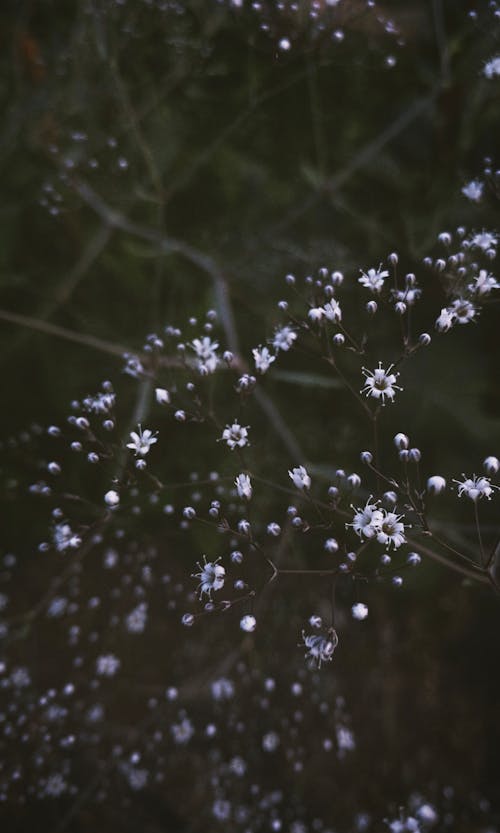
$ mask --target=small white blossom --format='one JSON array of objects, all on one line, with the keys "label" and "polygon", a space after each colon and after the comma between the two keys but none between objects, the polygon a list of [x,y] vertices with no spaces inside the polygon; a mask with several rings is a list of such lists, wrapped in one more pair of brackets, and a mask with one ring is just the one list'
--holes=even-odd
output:
[{"label": "small white blossom", "polygon": [[276,358],[269,350],[266,346],[259,345],[259,347],[253,349],[252,352],[257,371],[263,374],[267,371]]},{"label": "small white blossom", "polygon": [[440,332],[445,332],[449,330],[454,324],[455,318],[452,311],[448,308],[443,308],[435,323],[435,328]]},{"label": "small white blossom", "polygon": [[322,662],[328,662],[332,660],[334,652],[338,644],[338,637],[335,630],[331,627],[326,636],[317,634],[311,634],[307,635],[302,631],[303,644],[307,649],[306,658],[316,662],[319,668]]},{"label": "small white blossom", "polygon": [[482,476],[473,475],[472,478],[467,478],[464,473],[462,475],[464,479],[463,481],[454,480],[458,487],[458,491],[459,497],[465,495],[475,502],[479,499],[483,497],[490,499],[494,489],[499,488],[492,485],[489,478]]},{"label": "small white blossom", "polygon": [[364,603],[358,602],[352,606],[351,611],[353,618],[360,621],[364,620],[368,615],[368,607]]},{"label": "small white blossom", "polygon": [[339,304],[336,300],[332,298],[329,302],[327,302],[323,308],[324,314],[326,318],[330,321],[337,323],[341,321],[342,317],[342,313],[341,308]]},{"label": "small white blossom", "polygon": [[127,444],[127,448],[133,450],[136,456],[145,456],[149,451],[151,446],[157,442],[157,439],[151,430],[147,429],[142,430],[140,424],[138,427],[138,433],[134,431],[130,433],[131,442]]},{"label": "small white blossom", "polygon": [[225,568],[216,562],[206,562],[205,558],[202,566],[198,561],[199,572],[191,575],[194,578],[200,578],[199,591],[200,599],[204,593],[210,598],[212,591],[216,591],[220,589],[224,586],[225,574]]},{"label": "small white blossom", "polygon": [[237,489],[238,496],[245,499],[250,500],[252,496],[252,489],[251,480],[249,476],[243,473],[242,473],[237,476],[235,480],[235,484]]},{"label": "small white blossom", "polygon": [[179,745],[183,745],[187,744],[193,735],[195,730],[189,718],[183,718],[180,723],[171,725],[170,729],[174,742]]},{"label": "small white blossom", "polygon": [[494,456],[488,456],[483,462],[483,466],[488,474],[496,474],[500,469],[500,462],[498,458]]},{"label": "small white blossom", "polygon": [[254,631],[257,623],[255,617],[252,615],[248,614],[243,616],[240,622],[240,628],[244,631],[249,633]]},{"label": "small white blossom", "polygon": [[406,542],[406,538],[404,534],[404,525],[401,521],[402,515],[399,516],[392,512],[385,512],[382,520],[380,524],[380,528],[377,534],[377,541],[389,549],[392,544],[396,549]]},{"label": "small white blossom", "polygon": [[193,339],[193,341],[189,346],[195,351],[197,358],[197,368],[202,373],[214,373],[218,365],[219,361],[217,351],[219,347],[218,342],[212,341],[209,336],[204,336],[200,339]]},{"label": "small white blossom", "polygon": [[226,442],[230,449],[233,450],[237,447],[242,448],[248,445],[248,430],[249,426],[242,426],[235,420],[231,425],[227,425],[223,431],[221,439]]},{"label": "small white blossom", "polygon": [[491,249],[496,249],[498,237],[495,233],[486,231],[483,228],[482,232],[473,235],[470,241],[472,246],[476,248],[479,248],[485,252]]},{"label": "small white blossom", "polygon": [[98,657],[96,661],[96,672],[98,676],[112,677],[116,674],[120,667],[121,663],[120,659],[113,654],[106,654]]},{"label": "small white blossom", "polygon": [[378,534],[384,515],[383,510],[379,509],[377,503],[371,503],[371,496],[363,509],[352,507],[355,512],[352,524],[347,524],[347,526],[351,526],[356,534],[361,538],[372,539]]},{"label": "small white blossom", "polygon": [[446,481],[444,477],[437,475],[435,475],[428,478],[427,483],[427,491],[433,494],[440,494],[446,487]]},{"label": "small white blossom", "polygon": [[486,78],[490,80],[496,77],[500,76],[500,56],[495,56],[488,61],[485,65],[483,69],[483,73]]},{"label": "small white blossom", "polygon": [[381,263],[377,269],[371,268],[364,272],[362,271],[362,275],[358,280],[359,283],[366,288],[375,293],[379,293],[384,286],[385,278],[389,276],[389,271],[381,269]]},{"label": "small white blossom", "polygon": [[500,288],[500,286],[495,277],[487,272],[487,270],[480,270],[478,276],[474,277],[473,282],[467,285],[470,292],[480,297],[489,295],[492,290]]},{"label": "small white blossom", "polygon": [[109,490],[104,496],[104,500],[107,505],[111,507],[117,506],[120,501],[119,493],[114,490]]},{"label": "small white blossom", "polygon": [[301,490],[309,490],[311,483],[311,479],[305,467],[304,466],[300,466],[288,471],[288,473],[295,487]]},{"label": "small white blossom", "polygon": [[155,394],[157,403],[161,405],[168,405],[170,402],[170,395],[167,389],[160,388],[155,388]]},{"label": "small white blossom", "polygon": [[69,524],[63,522],[56,525],[53,532],[53,536],[54,544],[58,552],[63,552],[68,549],[77,549],[82,543],[80,536],[79,536],[73,532]]},{"label": "small white blossom", "polygon": [[362,368],[362,372],[366,379],[365,385],[361,392],[378,400],[382,400],[384,406],[386,396],[392,403],[397,390],[401,391],[403,389],[395,383],[399,373],[391,373],[393,365],[390,365],[386,370],[382,367],[382,363],[379,361],[379,367],[372,371]]},{"label": "small white blossom", "polygon": [[468,299],[458,298],[453,301],[449,311],[455,321],[459,324],[466,324],[473,320],[477,311],[473,304]]},{"label": "small white blossom", "polygon": [[287,325],[276,329],[272,340],[272,344],[277,351],[281,350],[285,352],[291,348],[297,338],[297,332],[291,327]]},{"label": "small white blossom", "polygon": [[483,195],[483,183],[477,180],[473,180],[468,183],[461,189],[464,196],[473,202],[480,202]]}]

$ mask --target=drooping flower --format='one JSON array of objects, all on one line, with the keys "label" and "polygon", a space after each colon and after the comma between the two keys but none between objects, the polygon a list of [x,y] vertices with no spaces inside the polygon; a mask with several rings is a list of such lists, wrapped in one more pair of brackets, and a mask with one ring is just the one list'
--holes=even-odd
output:
[{"label": "drooping flower", "polygon": [[311,479],[305,467],[304,466],[300,466],[288,471],[288,473],[295,487],[301,490],[309,489],[311,484]]},{"label": "drooping flower", "polygon": [[138,432],[131,431],[130,435],[131,441],[126,447],[134,451],[136,456],[145,456],[149,451],[151,446],[157,442],[157,438],[151,430],[147,429],[142,430],[140,424],[138,427]]},{"label": "drooping flower", "polygon": [[214,562],[207,562],[204,555],[203,564],[197,563],[200,571],[192,575],[193,578],[200,578],[199,591],[200,599],[204,594],[211,598],[212,591],[216,591],[224,587],[225,573],[225,568],[221,565],[217,563],[218,559]]},{"label": "drooping flower", "polygon": [[332,660],[334,652],[338,644],[338,637],[336,631],[330,627],[326,635],[314,634],[306,635],[305,631],[302,631],[303,642],[300,644],[307,648],[305,657],[317,663],[319,669],[322,662],[328,662]]},{"label": "drooping flower", "polygon": [[247,474],[241,473],[236,477],[235,481],[235,485],[237,489],[238,496],[245,499],[250,500],[252,496],[252,486],[250,478]]},{"label": "drooping flower", "polygon": [[362,390],[366,395],[382,401],[383,406],[387,397],[392,403],[397,390],[401,391],[403,387],[397,386],[396,381],[399,374],[391,372],[393,365],[391,364],[386,370],[382,367],[382,363],[379,361],[379,367],[372,371],[362,367],[362,372],[366,379],[365,385]]}]

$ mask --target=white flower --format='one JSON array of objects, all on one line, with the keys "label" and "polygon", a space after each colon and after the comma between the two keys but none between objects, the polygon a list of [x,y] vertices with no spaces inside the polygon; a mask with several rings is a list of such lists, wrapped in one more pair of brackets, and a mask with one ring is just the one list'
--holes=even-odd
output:
[{"label": "white flower", "polygon": [[198,370],[202,373],[212,373],[216,370],[219,360],[217,353],[219,346],[218,342],[212,341],[209,336],[204,336],[200,339],[193,339],[193,342],[189,345],[195,352],[198,360],[197,363]]},{"label": "white flower", "polygon": [[105,494],[104,499],[106,504],[111,507],[117,506],[120,501],[119,493],[114,490],[110,490]]},{"label": "white flower", "polygon": [[500,462],[498,458],[494,456],[488,456],[483,462],[483,466],[488,474],[495,474],[499,471],[500,467]]},{"label": "white flower", "polygon": [[324,316],[324,310],[321,306],[317,308],[311,308],[308,313],[308,316],[312,322],[320,322]]},{"label": "white flower", "polygon": [[479,202],[483,195],[483,183],[477,180],[473,180],[468,183],[461,189],[463,195],[473,202]]},{"label": "white flower", "polygon": [[408,306],[413,306],[420,296],[421,292],[420,288],[413,286],[407,288],[403,290],[392,290],[392,295],[395,301],[406,304]]},{"label": "white flower", "polygon": [[170,729],[174,742],[180,745],[187,744],[193,735],[195,730],[189,718],[183,718],[180,723],[171,725]]},{"label": "white flower", "polygon": [[398,373],[391,373],[392,363],[386,370],[382,367],[382,363],[379,361],[379,367],[372,371],[362,368],[362,372],[366,379],[365,385],[362,390],[365,394],[378,400],[381,399],[384,406],[386,397],[393,401],[396,390],[402,390],[402,388],[396,384]]},{"label": "white flower", "polygon": [[254,631],[257,623],[255,617],[252,615],[246,614],[248,615],[243,616],[240,622],[240,628],[244,631],[249,633]]},{"label": "white flower", "polygon": [[388,548],[392,545],[397,548],[406,542],[404,531],[405,527],[401,521],[402,515],[399,516],[392,512],[385,512],[384,516],[380,524],[380,528],[377,534],[377,541]]},{"label": "white flower", "polygon": [[488,232],[483,229],[481,233],[476,233],[471,239],[471,245],[484,251],[496,248],[498,240],[498,236],[492,232]]},{"label": "white flower", "polygon": [[251,481],[249,476],[243,473],[242,473],[237,476],[235,480],[235,484],[237,489],[238,496],[245,499],[250,500],[252,496],[252,488]]},{"label": "white flower", "polygon": [[500,288],[500,285],[494,276],[490,274],[485,270],[480,270],[478,276],[474,277],[474,283],[468,284],[469,291],[479,296],[484,296],[489,295],[492,290],[495,289]]},{"label": "white flower", "polygon": [[293,482],[294,486],[300,490],[309,489],[311,484],[311,479],[305,467],[304,466],[300,466],[288,471],[288,473]]},{"label": "white flower", "polygon": [[330,628],[326,636],[315,634],[306,635],[302,630],[303,645],[308,649],[305,656],[313,661],[317,662],[318,668],[321,667],[321,663],[331,661],[335,650],[338,644],[338,637],[334,629]]},{"label": "white flower", "polygon": [[475,502],[483,496],[490,500],[494,489],[499,488],[492,485],[489,478],[482,476],[473,475],[472,478],[467,478],[463,473],[462,475],[464,479],[463,481],[454,480],[458,487],[458,492],[459,496],[465,495]]},{"label": "white flower", "polygon": [[68,549],[73,549],[78,548],[81,544],[81,538],[73,532],[69,524],[63,522],[58,524],[54,527],[53,536],[54,544],[58,552],[63,552]]},{"label": "white flower", "polygon": [[106,654],[98,657],[96,661],[96,672],[98,676],[113,677],[119,669],[121,664],[120,659],[113,654]]},{"label": "white flower", "polygon": [[359,283],[366,288],[375,293],[379,293],[384,285],[385,278],[389,276],[389,272],[386,270],[381,271],[381,263],[377,269],[371,268],[364,272],[362,270],[362,275],[358,280]]},{"label": "white flower", "polygon": [[274,361],[276,357],[272,354],[266,346],[263,347],[259,345],[259,347],[253,349],[252,352],[256,368],[262,374],[266,372]]},{"label": "white flower", "polygon": [[474,319],[477,311],[473,304],[467,300],[462,298],[458,298],[453,301],[449,310],[454,320],[459,324],[465,324]]},{"label": "white flower", "polygon": [[341,308],[339,304],[335,299],[331,299],[330,301],[326,303],[323,309],[325,315],[328,320],[334,322],[340,322],[342,318],[342,313]]},{"label": "white flower", "polygon": [[198,561],[199,572],[191,575],[194,579],[199,577],[200,581],[199,585],[200,599],[204,593],[210,598],[212,591],[216,591],[220,589],[224,586],[225,574],[225,568],[217,563],[218,559],[214,562],[207,562],[203,555],[204,562],[202,566]]},{"label": "white flower", "polygon": [[378,534],[384,515],[383,511],[379,509],[377,503],[371,503],[371,496],[363,509],[352,507],[355,512],[352,524],[347,524],[347,526],[351,526],[356,534],[361,538],[365,538],[369,539],[374,537]]},{"label": "white flower", "polygon": [[167,389],[160,388],[155,388],[155,394],[157,403],[161,405],[168,405],[170,402],[170,395]]},{"label": "white flower", "polygon": [[437,475],[435,475],[428,478],[427,483],[427,491],[433,494],[440,494],[446,487],[446,481],[444,477]]},{"label": "white flower", "polygon": [[496,56],[489,60],[485,65],[483,69],[483,73],[486,78],[490,80],[497,76],[500,76],[500,56]]},{"label": "white flower", "polygon": [[248,430],[249,426],[243,427],[235,420],[232,425],[227,425],[223,431],[221,440],[225,441],[231,450],[233,450],[237,447],[242,448],[248,444]]},{"label": "white flower", "polygon": [[368,615],[368,607],[363,603],[359,602],[352,606],[351,611],[353,618],[360,621],[364,620]]},{"label": "white flower", "polygon": [[276,329],[272,340],[272,344],[277,351],[281,350],[285,352],[290,349],[297,338],[297,334],[293,328],[287,325]]},{"label": "white flower", "polygon": [[452,312],[449,308],[443,308],[435,323],[436,329],[440,332],[446,332],[453,326],[455,318]]},{"label": "white flower", "polygon": [[136,456],[145,456],[149,451],[151,446],[158,441],[151,430],[147,429],[143,431],[140,425],[138,427],[138,433],[134,432],[130,433],[131,442],[127,444],[127,448],[128,448],[134,451]]}]

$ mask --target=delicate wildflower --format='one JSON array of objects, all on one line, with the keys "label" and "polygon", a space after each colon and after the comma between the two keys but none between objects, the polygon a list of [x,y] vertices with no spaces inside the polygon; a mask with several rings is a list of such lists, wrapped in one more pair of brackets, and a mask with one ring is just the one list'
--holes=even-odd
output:
[{"label": "delicate wildflower", "polygon": [[170,395],[168,390],[161,388],[155,388],[155,394],[157,403],[161,405],[168,405],[170,402]]},{"label": "delicate wildflower", "polygon": [[100,392],[93,396],[86,397],[83,401],[83,406],[88,412],[92,412],[96,414],[105,414],[110,412],[113,408],[115,404],[115,394],[110,391],[105,392]]},{"label": "delicate wildflower", "polygon": [[224,586],[225,574],[225,568],[216,562],[220,559],[214,562],[207,562],[204,555],[204,562],[202,566],[198,561],[199,573],[192,574],[192,578],[200,578],[199,589],[200,599],[204,593],[210,598],[213,591],[219,590]]},{"label": "delicate wildflower", "polygon": [[241,618],[240,623],[240,628],[244,631],[249,633],[254,631],[256,627],[257,623],[256,619],[253,615],[247,614]]},{"label": "delicate wildflower", "polygon": [[440,332],[445,332],[449,330],[453,325],[455,320],[455,316],[450,308],[443,308],[435,323],[436,329]]},{"label": "delicate wildflower", "polygon": [[306,658],[316,662],[319,668],[322,662],[327,662],[332,660],[334,652],[338,644],[338,637],[334,629],[330,628],[326,636],[315,634],[306,635],[302,630],[303,645],[308,649],[306,653]]},{"label": "delicate wildflower", "polygon": [[193,341],[189,346],[195,351],[197,358],[197,366],[199,371],[203,373],[211,373],[215,372],[219,361],[217,353],[219,346],[218,342],[212,341],[208,336],[204,336],[200,339],[193,339]]},{"label": "delicate wildflower", "polygon": [[98,657],[96,661],[96,672],[98,676],[112,677],[116,674],[120,667],[121,663],[120,659],[113,654],[106,654]]},{"label": "delicate wildflower", "polygon": [[494,489],[499,488],[492,485],[490,480],[488,477],[472,475],[472,478],[467,478],[464,473],[462,475],[464,479],[463,481],[454,480],[458,487],[458,493],[459,497],[465,495],[475,502],[483,496],[490,500]]},{"label": "delicate wildflower", "polygon": [[288,473],[295,487],[301,490],[309,490],[311,483],[311,479],[305,467],[304,466],[300,466],[288,471]]},{"label": "delicate wildflower", "polygon": [[287,352],[293,345],[297,337],[297,332],[291,327],[287,325],[276,329],[272,340],[272,344],[277,351],[281,350]]},{"label": "delicate wildflower", "polygon": [[440,494],[446,487],[446,481],[444,477],[437,475],[435,475],[428,478],[427,483],[427,491],[433,494]]},{"label": "delicate wildflower", "polygon": [[407,541],[404,533],[405,526],[401,521],[402,516],[392,512],[385,512],[377,535],[377,541],[388,548],[392,545],[396,548],[398,548]]},{"label": "delicate wildflower", "polygon": [[408,306],[413,306],[420,296],[421,292],[420,288],[413,286],[407,288],[403,290],[392,290],[393,299],[397,302],[406,304]]},{"label": "delicate wildflower", "polygon": [[252,491],[251,478],[246,474],[242,473],[237,476],[235,480],[235,484],[237,489],[238,496],[245,499],[250,500],[252,496]]},{"label": "delicate wildflower", "polygon": [[464,186],[461,190],[463,195],[467,198],[473,202],[480,202],[483,195],[483,183],[477,180],[472,180]]},{"label": "delicate wildflower", "polygon": [[329,321],[337,323],[341,321],[342,317],[342,313],[341,308],[339,304],[336,300],[332,298],[329,302],[327,302],[323,308],[325,316]]},{"label": "delicate wildflower", "polygon": [[368,607],[364,603],[358,602],[352,606],[351,611],[353,618],[360,621],[364,620],[368,615]]},{"label": "delicate wildflower", "polygon": [[403,389],[395,383],[399,373],[391,373],[392,363],[386,370],[382,367],[382,363],[379,361],[379,367],[372,371],[362,368],[362,372],[366,379],[365,385],[362,390],[365,394],[378,400],[381,399],[384,406],[386,397],[393,401],[397,389],[398,391]]},{"label": "delicate wildflower", "polygon": [[74,549],[79,547],[82,542],[80,536],[79,536],[73,532],[69,524],[63,522],[56,525],[53,532],[53,536],[54,544],[58,552],[63,552],[68,549]]},{"label": "delicate wildflower", "polygon": [[474,282],[468,285],[468,290],[472,293],[480,297],[489,295],[492,290],[500,288],[500,286],[495,277],[487,272],[487,270],[480,270],[478,276],[474,277]]},{"label": "delicate wildflower", "polygon": [[495,56],[488,61],[485,65],[483,69],[483,73],[486,78],[490,80],[496,77],[500,76],[500,56]]},{"label": "delicate wildflower", "polygon": [[142,430],[140,424],[138,427],[138,433],[134,432],[134,431],[130,433],[131,442],[127,444],[127,448],[128,448],[134,451],[136,456],[145,456],[149,451],[151,446],[157,442],[157,439],[151,430],[147,429]]},{"label": "delicate wildflower", "polygon": [[476,248],[479,248],[485,252],[491,249],[496,249],[498,237],[495,233],[486,231],[483,228],[483,231],[479,233],[474,234],[471,239],[471,245]]},{"label": "delicate wildflower", "polygon": [[231,425],[227,425],[223,431],[221,440],[225,441],[231,450],[233,450],[237,447],[242,448],[248,445],[248,430],[249,426],[242,426],[235,420]]},{"label": "delicate wildflower", "polygon": [[483,462],[483,466],[488,474],[496,474],[500,469],[500,462],[498,458],[494,456],[488,456]]},{"label": "delicate wildflower", "polygon": [[170,729],[174,742],[179,745],[183,745],[187,744],[193,735],[195,730],[189,718],[183,718],[180,723],[171,725]]},{"label": "delicate wildflower", "polygon": [[123,372],[128,375],[132,376],[134,378],[138,378],[144,374],[145,372],[144,368],[139,358],[136,356],[125,353],[123,357],[126,363]]},{"label": "delicate wildflower", "polygon": [[111,507],[115,507],[119,504],[120,500],[119,493],[114,490],[109,490],[104,496],[104,500],[107,505]]},{"label": "delicate wildflower", "polygon": [[266,346],[260,346],[253,349],[252,352],[257,371],[263,374],[267,371],[276,358],[269,350]]},{"label": "delicate wildflower", "polygon": [[378,534],[384,515],[383,511],[378,507],[378,503],[371,503],[371,496],[363,509],[352,507],[355,512],[353,522],[346,526],[351,526],[356,534],[361,538],[371,539]]},{"label": "delicate wildflower", "polygon": [[358,280],[359,283],[366,288],[375,293],[379,293],[384,286],[385,278],[389,276],[389,271],[381,269],[381,263],[377,269],[371,268],[364,272],[362,271],[362,275]]},{"label": "delicate wildflower", "polygon": [[309,319],[314,323],[319,322],[323,319],[324,315],[324,310],[321,306],[317,308],[311,308],[308,313]]},{"label": "delicate wildflower", "polygon": [[462,298],[458,298],[453,301],[449,310],[454,320],[459,324],[466,324],[473,320],[477,311],[473,304],[467,300]]}]

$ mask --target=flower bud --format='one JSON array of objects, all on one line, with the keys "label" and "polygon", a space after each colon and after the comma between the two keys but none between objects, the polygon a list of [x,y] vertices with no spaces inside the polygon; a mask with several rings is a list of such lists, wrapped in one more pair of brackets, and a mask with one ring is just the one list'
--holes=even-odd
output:
[{"label": "flower bud", "polygon": [[409,438],[406,434],[399,432],[394,437],[394,443],[397,449],[401,450],[403,449],[407,449],[409,445]]},{"label": "flower bud", "polygon": [[494,456],[489,456],[483,461],[483,466],[485,470],[488,474],[495,474],[499,471],[500,467],[500,461]]},{"label": "flower bud", "polygon": [[371,464],[373,460],[373,456],[371,452],[369,451],[362,451],[360,455],[360,458],[363,463],[367,465]]},{"label": "flower bud", "polygon": [[428,478],[427,483],[427,491],[432,494],[440,494],[446,487],[446,479],[439,475],[435,475]]},{"label": "flower bud", "polygon": [[366,310],[368,314],[373,315],[377,312],[378,306],[376,301],[372,300],[366,303]]}]

